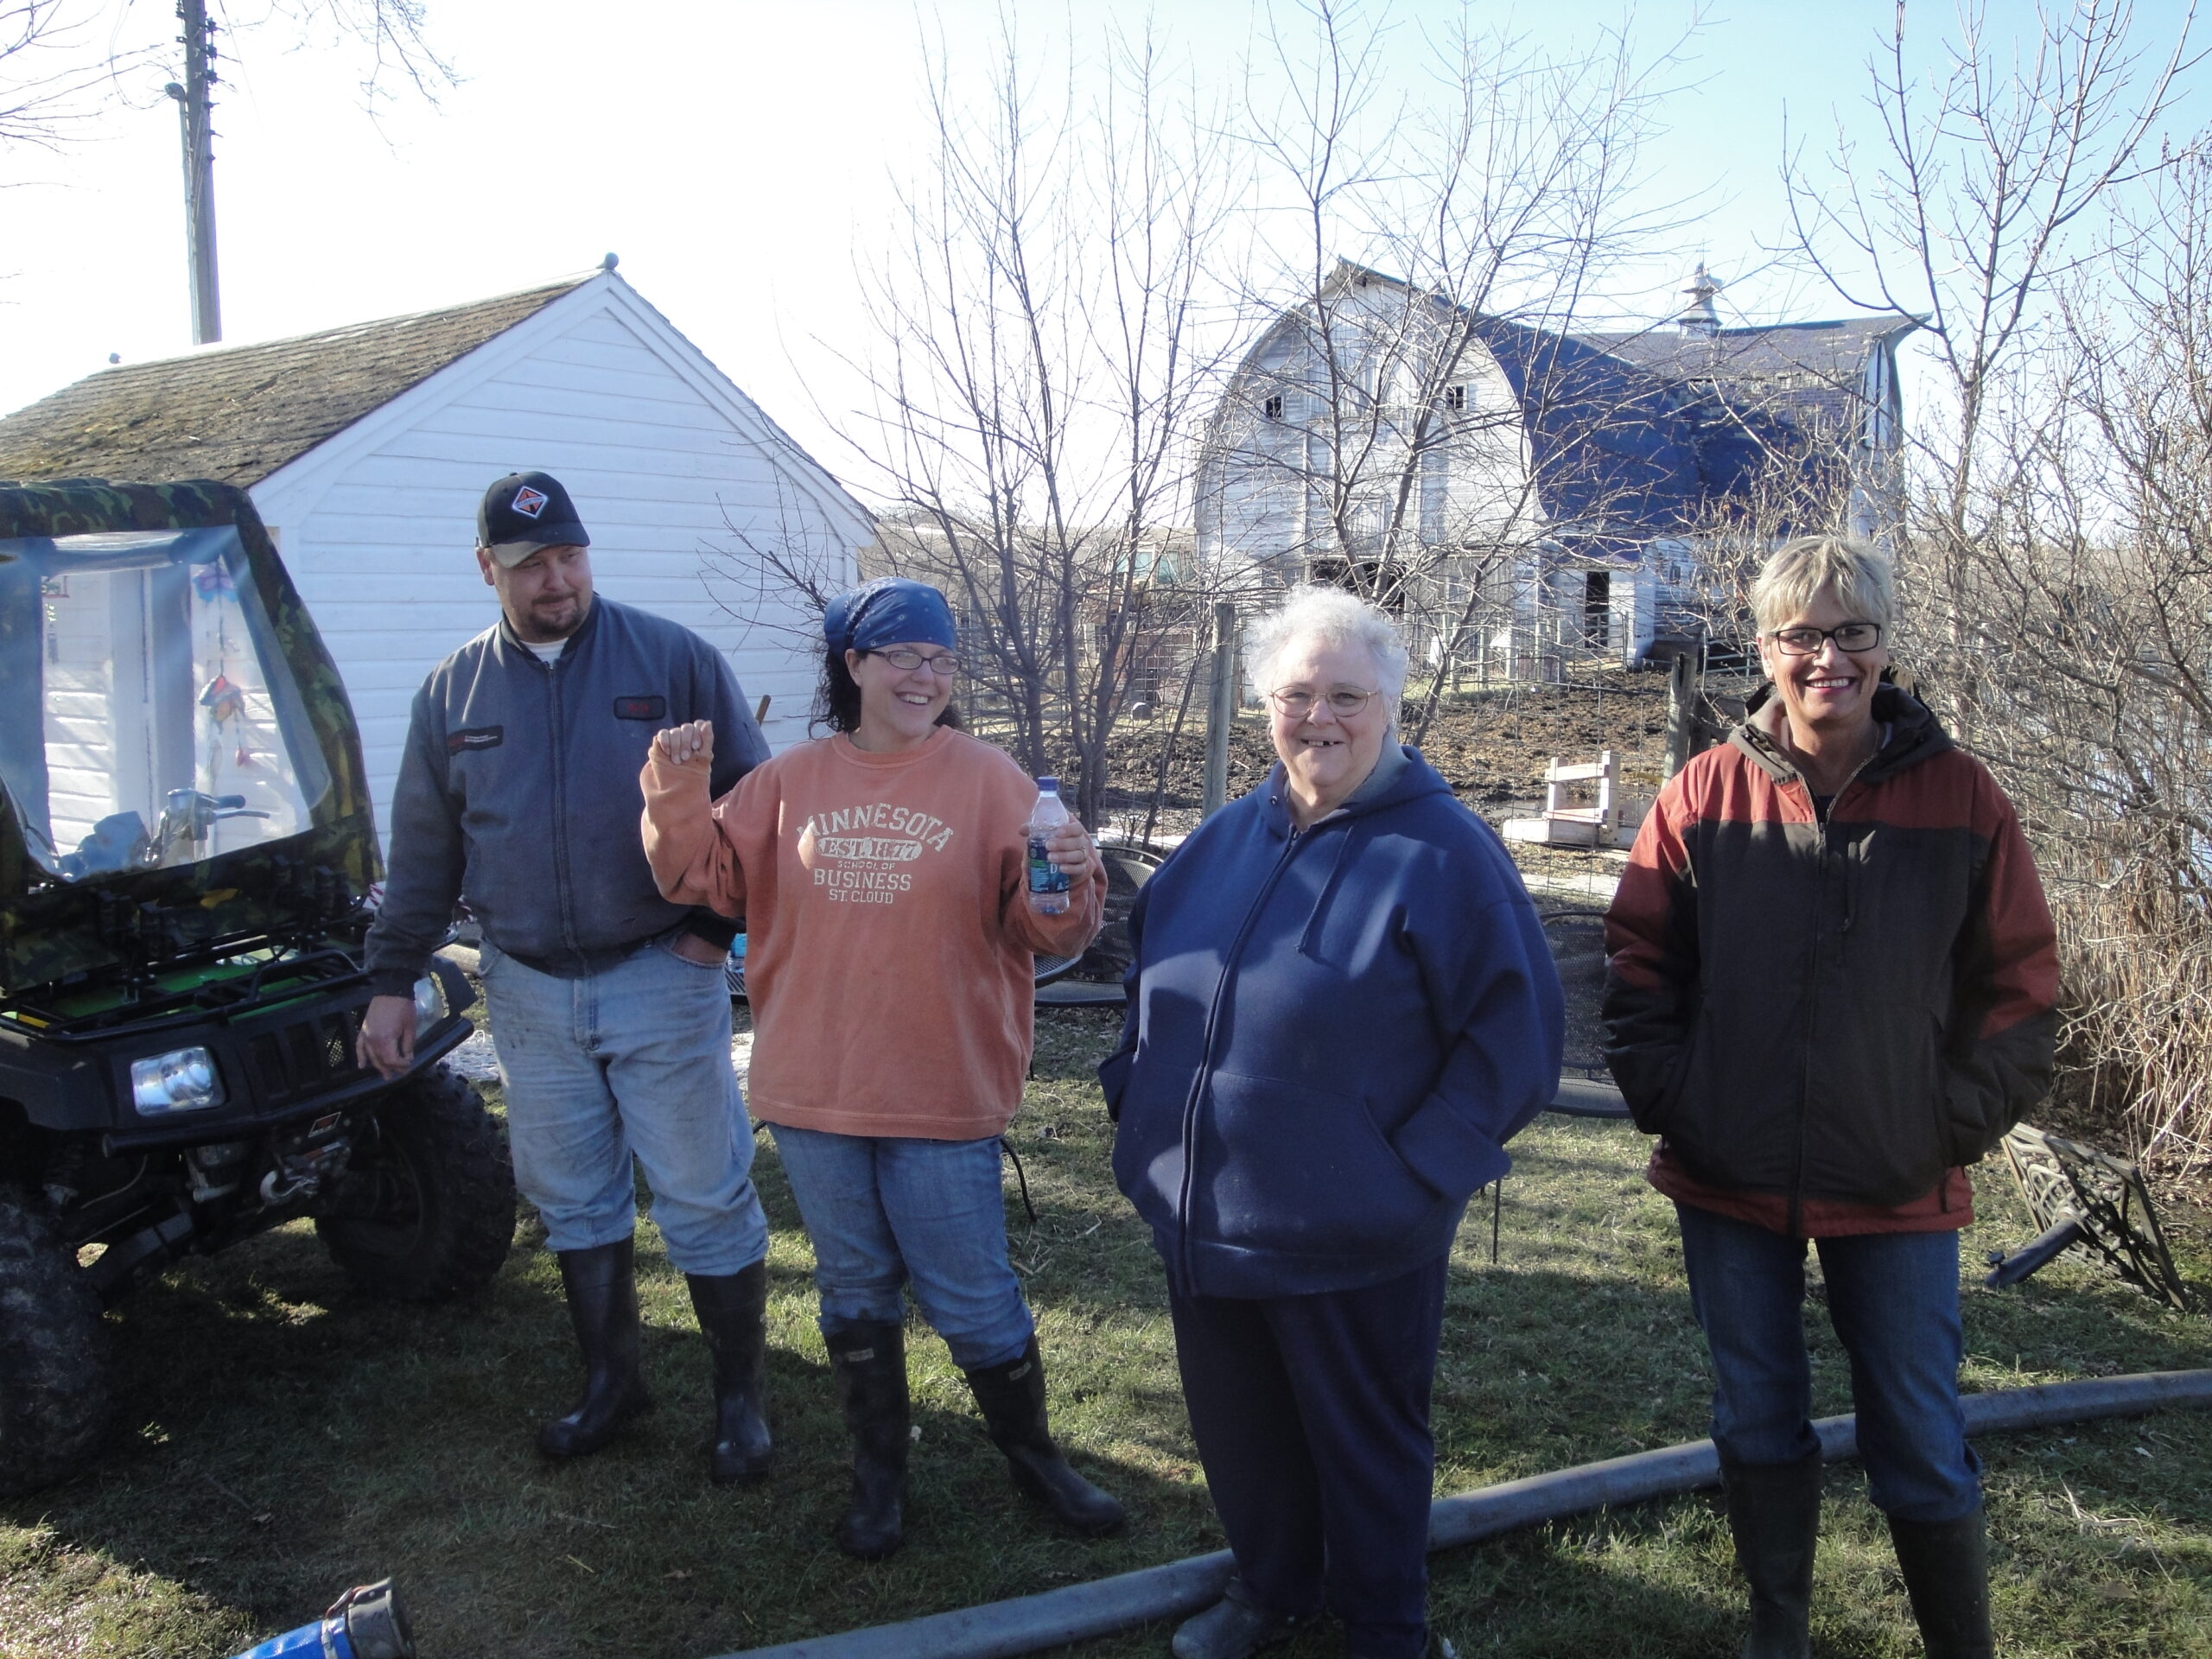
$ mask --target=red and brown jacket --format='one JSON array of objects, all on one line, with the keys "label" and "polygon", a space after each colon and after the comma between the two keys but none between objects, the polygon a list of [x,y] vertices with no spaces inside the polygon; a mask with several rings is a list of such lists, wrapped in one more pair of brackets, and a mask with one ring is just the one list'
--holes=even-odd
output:
[{"label": "red and brown jacket", "polygon": [[1982,1158],[2050,1086],[2057,974],[2053,924],[2012,806],[1981,763],[1955,747],[1924,706],[1894,687],[1881,688],[1872,712],[1889,728],[1885,743],[1837,796],[1823,824],[1807,785],[1756,716],[1670,780],[1642,828],[1607,919],[1606,1060],[1640,1128],[1664,1137],[1654,1164],[1654,1183],[1688,1202],[1736,1211],[1797,1232],[1877,1230],[1951,1205],[1947,1173]]}]

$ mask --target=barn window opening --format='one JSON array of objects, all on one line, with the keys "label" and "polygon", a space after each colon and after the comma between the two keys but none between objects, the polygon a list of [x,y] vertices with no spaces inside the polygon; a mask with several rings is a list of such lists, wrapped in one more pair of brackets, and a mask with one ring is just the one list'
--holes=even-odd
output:
[{"label": "barn window opening", "polygon": [[1466,402],[1466,387],[1463,385],[1454,385],[1446,388],[1445,395],[1445,406],[1447,410],[1455,413],[1465,411]]},{"label": "barn window opening", "polygon": [[1283,419],[1284,400],[1281,393],[1265,397],[1262,405],[1263,418],[1270,422],[1280,422]]},{"label": "barn window opening", "polygon": [[1610,643],[1611,620],[1610,573],[1604,571],[1586,572],[1583,611],[1583,632],[1586,644],[1593,648],[1605,648]]}]

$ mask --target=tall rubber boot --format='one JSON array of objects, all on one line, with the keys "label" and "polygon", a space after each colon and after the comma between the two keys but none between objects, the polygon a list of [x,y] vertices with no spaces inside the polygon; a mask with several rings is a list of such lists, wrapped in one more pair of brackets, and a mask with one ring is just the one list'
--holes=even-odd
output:
[{"label": "tall rubber boot", "polygon": [[729,1275],[686,1275],[695,1311],[712,1355],[715,1417],[710,1454],[710,1479],[718,1486],[764,1477],[772,1462],[772,1447],[766,1412],[766,1260]]},{"label": "tall rubber boot", "polygon": [[1967,1516],[1945,1523],[1918,1523],[1890,1517],[1889,1528],[1928,1659],[1993,1659],[1994,1651],[1989,1611],[1986,1525],[1982,1510],[1978,1507]]},{"label": "tall rubber boot", "polygon": [[568,1414],[542,1427],[538,1442],[541,1452],[549,1458],[567,1459],[588,1455],[602,1448],[627,1421],[650,1408],[652,1402],[639,1367],[640,1327],[634,1279],[633,1240],[626,1238],[608,1245],[556,1254],[575,1338],[586,1367],[585,1393]]},{"label": "tall rubber boot", "polygon": [[1121,1503],[1073,1471],[1049,1433],[1044,1370],[1033,1333],[1019,1359],[994,1366],[969,1370],[964,1373],[983,1415],[990,1439],[1007,1458],[1017,1488],[1048,1510],[1061,1523],[1086,1536],[1103,1536],[1120,1529],[1126,1517]]},{"label": "tall rubber boot", "polygon": [[1742,1651],[1743,1659],[1805,1659],[1809,1652],[1809,1606],[1821,1493],[1821,1460],[1816,1452],[1794,1464],[1751,1465],[1722,1459],[1724,1494],[1738,1565],[1751,1587],[1751,1628]]},{"label": "tall rubber boot", "polygon": [[853,1321],[825,1333],[840,1408],[854,1444],[852,1497],[833,1535],[840,1549],[861,1560],[880,1560],[895,1552],[902,1541],[903,1510],[910,1440],[910,1414],[902,1325],[891,1321]]}]

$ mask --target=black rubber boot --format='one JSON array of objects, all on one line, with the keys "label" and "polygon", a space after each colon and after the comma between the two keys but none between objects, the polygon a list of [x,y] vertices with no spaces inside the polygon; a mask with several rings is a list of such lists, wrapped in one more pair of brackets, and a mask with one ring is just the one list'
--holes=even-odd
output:
[{"label": "black rubber boot", "polygon": [[1792,1464],[1750,1465],[1722,1460],[1723,1486],[1738,1566],[1751,1586],[1751,1630],[1742,1650],[1743,1659],[1805,1659],[1809,1651],[1809,1604],[1821,1497],[1821,1461],[1817,1452]]},{"label": "black rubber boot", "polygon": [[768,1472],[773,1456],[766,1411],[765,1260],[730,1275],[686,1275],[695,1311],[713,1358],[715,1421],[710,1455],[710,1477],[715,1484],[726,1485],[760,1478]]},{"label": "black rubber boot", "polygon": [[1046,1411],[1045,1376],[1037,1341],[1033,1334],[1019,1359],[998,1365],[966,1370],[966,1377],[983,1414],[990,1438],[1007,1458],[1017,1487],[1070,1529],[1088,1536],[1102,1536],[1119,1530],[1126,1518],[1121,1503],[1073,1470],[1050,1436]]},{"label": "black rubber boot", "polygon": [[543,1455],[564,1459],[589,1454],[603,1448],[625,1422],[649,1408],[652,1402],[639,1368],[640,1326],[634,1279],[633,1240],[626,1238],[609,1245],[556,1254],[576,1341],[586,1365],[585,1393],[569,1414],[543,1427],[537,1441]]},{"label": "black rubber boot", "polygon": [[1248,1659],[1249,1656],[1281,1644],[1294,1634],[1302,1621],[1297,1617],[1271,1613],[1255,1604],[1240,1578],[1230,1579],[1220,1600],[1179,1625],[1171,1641],[1171,1651],[1175,1659]]},{"label": "black rubber boot", "polygon": [[880,1560],[897,1551],[902,1541],[902,1516],[910,1441],[910,1412],[901,1325],[887,1321],[856,1321],[825,1333],[840,1408],[854,1442],[852,1501],[833,1535],[840,1549],[861,1560]]},{"label": "black rubber boot", "polygon": [[1986,1526],[1982,1510],[1979,1508],[1962,1518],[1943,1523],[1917,1523],[1890,1517],[1889,1528],[1928,1659],[1992,1659],[1994,1650],[1989,1616]]}]

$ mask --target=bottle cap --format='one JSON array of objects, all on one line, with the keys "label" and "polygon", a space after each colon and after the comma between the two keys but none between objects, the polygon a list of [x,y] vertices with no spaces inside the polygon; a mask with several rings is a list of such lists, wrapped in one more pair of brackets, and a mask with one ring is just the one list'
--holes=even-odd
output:
[{"label": "bottle cap", "polygon": [[1058,785],[1058,779],[1053,777],[1041,776],[1035,779],[1040,790],[1050,790],[1057,791]]}]

